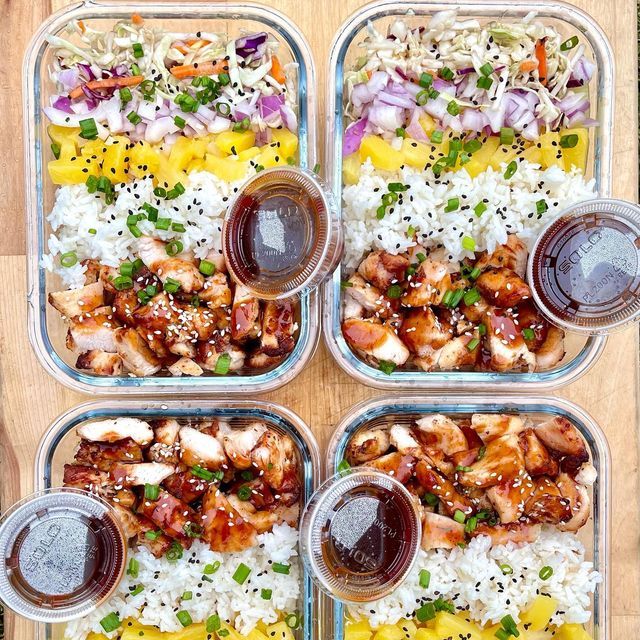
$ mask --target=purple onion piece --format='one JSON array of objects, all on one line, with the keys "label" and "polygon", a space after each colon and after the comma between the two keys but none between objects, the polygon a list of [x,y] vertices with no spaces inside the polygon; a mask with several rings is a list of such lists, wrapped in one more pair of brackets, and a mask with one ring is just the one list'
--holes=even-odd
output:
[{"label": "purple onion piece", "polygon": [[71,100],[66,96],[58,96],[54,102],[53,102],[52,106],[57,109],[63,111],[67,113],[74,113],[71,107]]}]

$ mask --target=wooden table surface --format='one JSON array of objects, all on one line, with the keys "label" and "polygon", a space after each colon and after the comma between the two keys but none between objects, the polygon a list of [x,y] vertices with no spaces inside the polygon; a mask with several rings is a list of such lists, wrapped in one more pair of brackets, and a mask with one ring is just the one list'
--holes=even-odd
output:
[{"label": "wooden table surface", "polygon": [[[21,122],[21,67],[23,52],[32,33],[49,14],[67,4],[64,0],[0,0],[0,30],[4,63],[0,68],[0,138],[5,150],[0,157],[0,367],[0,504],[3,509],[32,490],[32,472],[35,449],[43,431],[59,413],[87,398],[66,389],[45,374],[37,362],[28,343],[26,325],[25,240]],[[613,462],[611,590],[612,638],[632,638],[640,627],[640,489],[638,477],[638,329],[630,329],[611,337],[603,356],[589,374],[557,394],[579,403],[595,417],[609,438]],[[613,195],[636,201],[638,180],[637,123],[636,6],[634,0],[578,0],[574,3],[593,14],[611,40],[617,60]],[[338,420],[353,403],[380,393],[362,386],[341,373],[322,344],[308,367],[293,383],[267,397],[295,410],[313,429],[323,447]],[[363,2],[359,0],[270,0],[270,4],[288,14],[306,35],[312,47],[318,70],[321,126],[323,117],[327,51],[336,29]],[[32,626],[6,615],[6,639],[25,640],[33,638]]]}]

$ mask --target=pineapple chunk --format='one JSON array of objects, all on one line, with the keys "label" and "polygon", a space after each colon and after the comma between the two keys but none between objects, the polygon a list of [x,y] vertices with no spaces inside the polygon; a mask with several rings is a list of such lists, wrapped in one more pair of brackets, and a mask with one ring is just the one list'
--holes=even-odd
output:
[{"label": "pineapple chunk", "polygon": [[444,611],[440,611],[436,615],[435,629],[436,633],[445,638],[451,636],[457,638],[461,635],[466,637],[469,640],[482,640],[482,631],[478,626],[468,621],[461,616]]},{"label": "pineapple chunk", "polygon": [[535,144],[526,149],[522,152],[521,157],[529,162],[541,165],[542,163],[542,152],[540,148]]},{"label": "pineapple chunk", "polygon": [[48,163],[48,169],[51,180],[54,184],[59,185],[84,184],[90,175],[99,176],[100,171],[98,159],[70,156],[68,157],[62,157],[57,160],[53,160]]},{"label": "pineapple chunk", "polygon": [[[190,139],[185,137],[181,137],[176,140],[169,153],[169,162],[176,170],[185,170],[189,163],[196,155],[193,141]],[[206,145],[203,151],[203,157],[206,150]]]},{"label": "pineapple chunk", "polygon": [[587,128],[574,128],[570,129],[564,129],[560,131],[560,137],[571,135],[578,135],[578,142],[576,146],[572,148],[562,148],[565,170],[570,171],[573,165],[584,173],[586,169],[589,141],[589,134]]},{"label": "pineapple chunk", "polygon": [[540,136],[539,140],[542,156],[542,165],[545,169],[553,166],[557,166],[564,169],[564,162],[561,148],[559,143],[560,135],[556,132],[546,132]]},{"label": "pineapple chunk", "polygon": [[186,185],[186,172],[176,169],[170,162],[168,156],[163,153],[159,153],[158,156],[159,163],[157,171],[155,174],[156,183],[162,187],[168,188],[172,188],[179,182],[184,185]]},{"label": "pineapple chunk", "polygon": [[276,129],[272,130],[272,142],[276,142],[281,153],[286,159],[290,158],[294,158],[298,147],[298,137],[288,129],[283,128],[281,129]]},{"label": "pineapple chunk", "polygon": [[239,153],[255,145],[255,135],[253,131],[248,130],[243,132],[225,131],[217,136],[215,143],[222,152],[228,155]]},{"label": "pineapple chunk", "polygon": [[255,157],[255,162],[263,167],[268,168],[287,164],[286,159],[281,153],[279,148],[273,143],[272,143],[262,148],[261,154]]},{"label": "pineapple chunk", "polygon": [[347,185],[353,185],[358,183],[360,176],[360,170],[361,164],[357,152],[343,158],[342,170],[343,182]]},{"label": "pineapple chunk", "polygon": [[473,178],[486,170],[490,160],[498,148],[499,144],[499,138],[495,136],[490,136],[484,140],[481,148],[472,154],[469,162],[465,164],[463,168],[466,170],[469,175]]},{"label": "pineapple chunk", "polygon": [[[168,640],[169,637],[173,638],[173,634],[166,634],[159,630],[158,628],[150,626],[143,626],[135,623],[133,626],[124,625],[121,635],[119,636],[120,640],[140,640],[141,635],[142,633],[145,640]],[[190,637],[188,640],[192,640]],[[194,637],[193,640],[197,640]]]},{"label": "pineapple chunk", "polygon": [[404,640],[405,636],[403,630],[397,625],[385,624],[387,625],[381,625],[376,631],[373,640]]},{"label": "pineapple chunk", "polygon": [[268,636],[257,628],[254,628],[250,633],[242,637],[246,640],[268,640]]},{"label": "pineapple chunk", "polygon": [[426,134],[429,135],[436,129],[436,123],[434,119],[428,114],[420,115],[419,123]]},{"label": "pineapple chunk", "polygon": [[558,601],[551,597],[539,595],[534,600],[530,607],[526,611],[520,615],[521,623],[529,625],[529,630],[536,631],[541,630],[548,626],[552,616],[558,608]]},{"label": "pineapple chunk", "polygon": [[403,632],[405,640],[413,640],[415,637],[417,631],[417,627],[415,623],[411,620],[402,620],[397,624]]},{"label": "pineapple chunk", "polygon": [[86,640],[107,640],[107,638],[104,634],[94,633],[96,632],[91,632],[86,638]]},{"label": "pineapple chunk", "polygon": [[261,153],[261,148],[253,146],[237,154],[237,158],[242,161],[253,159]]},{"label": "pineapple chunk", "polygon": [[106,147],[106,151],[103,156],[102,173],[113,183],[127,181],[127,177],[129,161],[128,139],[123,136],[114,136]]},{"label": "pineapple chunk", "polygon": [[356,622],[348,623],[345,628],[344,640],[370,640],[373,633],[367,620],[363,620]]},{"label": "pineapple chunk", "polygon": [[240,161],[233,157],[219,158],[211,154],[207,154],[205,161],[205,168],[222,180],[228,182],[232,182],[244,179],[247,172],[247,162]]},{"label": "pineapple chunk", "polygon": [[64,127],[59,125],[51,124],[47,127],[48,134],[52,142],[60,146],[60,158],[74,157],[77,153],[77,148],[80,142],[79,134],[80,130],[78,127]]},{"label": "pineapple chunk", "polygon": [[[498,630],[502,628],[502,624],[497,624],[492,626],[487,627],[482,630],[482,640],[496,640],[495,634]],[[522,639],[522,634],[521,637]]]},{"label": "pineapple chunk", "polygon": [[433,164],[434,161],[430,159],[430,156],[434,156],[434,150],[435,146],[416,141],[408,138],[405,138],[402,143],[402,151],[404,158],[403,162],[415,168],[423,169],[428,164]]},{"label": "pineapple chunk", "polygon": [[559,627],[554,637],[556,640],[592,640],[592,638],[588,632],[584,628],[581,624],[564,624]]},{"label": "pineapple chunk", "polygon": [[187,174],[196,171],[202,171],[206,170],[205,159],[195,158],[189,164],[186,169]]},{"label": "pineapple chunk", "polygon": [[132,145],[129,151],[129,172],[136,178],[141,178],[150,174],[155,175],[159,169],[160,165],[160,158],[158,152],[147,142],[142,141]]},{"label": "pineapple chunk", "polygon": [[212,140],[212,136],[206,136],[201,138],[193,138],[191,139],[193,150],[193,157],[195,158],[204,159],[207,152],[208,146]]},{"label": "pineapple chunk", "polygon": [[215,141],[215,135],[207,144],[206,149],[206,153],[220,157],[226,157],[226,154],[221,151],[217,145]]},{"label": "pineapple chunk", "polygon": [[284,620],[275,624],[268,626],[266,635],[273,640],[295,640],[292,630],[291,630]]},{"label": "pineapple chunk", "polygon": [[416,633],[415,640],[441,640],[441,636],[438,635],[434,629],[426,628],[419,628]]},{"label": "pineapple chunk", "polygon": [[94,155],[98,157],[98,158],[102,158],[103,154],[106,149],[105,142],[100,139],[93,140],[87,141],[79,148],[80,154],[84,157],[90,157]]},{"label": "pineapple chunk", "polygon": [[363,138],[359,151],[359,155],[361,162],[365,162],[367,158],[370,158],[374,166],[378,169],[390,171],[397,171],[404,162],[404,155],[395,149],[381,137],[369,135]]},{"label": "pineapple chunk", "polygon": [[489,164],[494,170],[499,171],[502,163],[508,164],[510,162],[517,156],[518,150],[512,147],[516,145],[500,145],[496,150],[489,160]]}]

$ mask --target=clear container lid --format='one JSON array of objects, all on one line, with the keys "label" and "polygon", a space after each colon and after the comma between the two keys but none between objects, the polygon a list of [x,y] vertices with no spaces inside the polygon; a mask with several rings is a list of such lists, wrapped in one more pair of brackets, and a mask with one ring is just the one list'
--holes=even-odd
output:
[{"label": "clear container lid", "polygon": [[337,267],[342,253],[342,229],[339,219],[338,207],[331,191],[312,171],[291,167],[270,169],[256,174],[241,187],[226,213],[223,231],[223,250],[227,267],[234,280],[247,288],[260,298],[273,299],[286,298],[316,287]]},{"label": "clear container lid", "polygon": [[568,330],[595,335],[612,331],[640,319],[640,207],[631,203],[610,199],[594,199],[568,209],[543,229],[533,248],[528,265],[528,277],[535,302],[545,316],[553,323]]},{"label": "clear container lid", "polygon": [[391,592],[404,581],[416,560],[421,540],[421,521],[416,504],[410,493],[398,480],[378,470],[362,468],[343,471],[330,478],[313,495],[302,516],[300,545],[302,557],[313,579],[323,591],[335,599],[345,602],[368,602],[380,599]]},{"label": "clear container lid", "polygon": [[64,622],[85,616],[108,598],[117,586],[122,576],[126,560],[126,543],[112,507],[100,499],[86,492],[73,489],[62,488],[42,491],[27,497],[10,508],[0,520],[0,599],[11,609],[23,617],[40,622]]}]

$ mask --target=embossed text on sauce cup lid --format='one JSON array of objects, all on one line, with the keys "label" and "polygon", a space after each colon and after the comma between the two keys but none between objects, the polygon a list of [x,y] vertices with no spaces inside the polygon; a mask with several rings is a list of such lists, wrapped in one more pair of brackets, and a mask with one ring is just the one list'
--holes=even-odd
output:
[{"label": "embossed text on sauce cup lid", "polygon": [[0,519],[0,600],[17,614],[38,622],[64,622],[85,616],[108,598],[117,586],[122,576],[126,560],[126,543],[112,507],[94,495],[76,489],[60,488],[38,492],[13,505]]},{"label": "embossed text on sauce cup lid", "polygon": [[640,206],[623,201],[611,199],[594,199],[570,207],[542,230],[529,257],[528,276],[534,300],[542,312],[553,324],[571,331],[588,334],[605,334],[640,319]]}]

